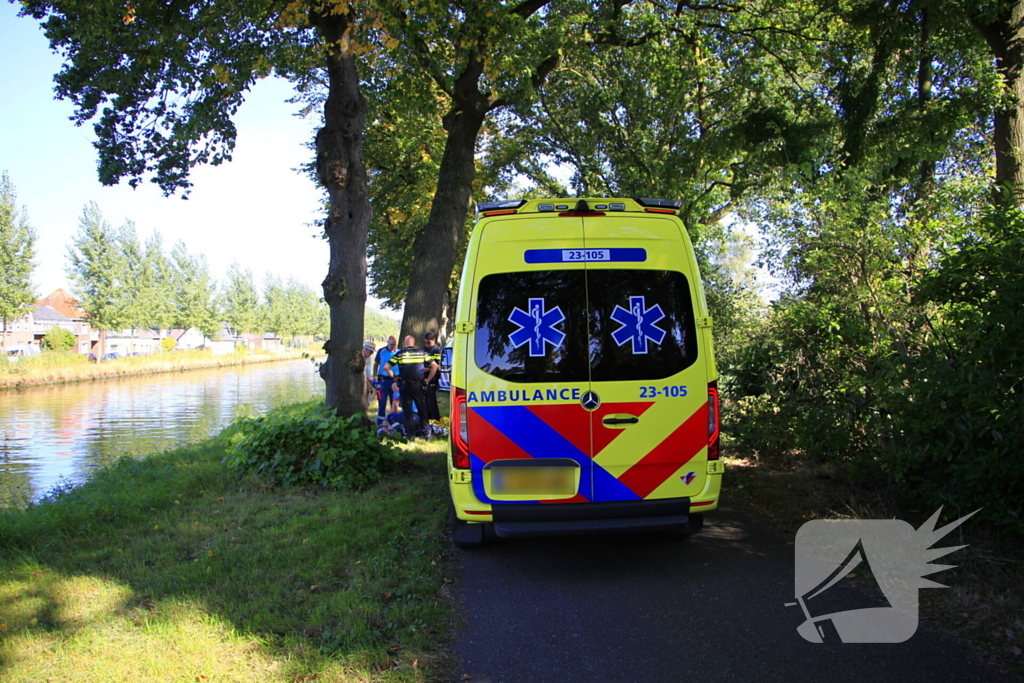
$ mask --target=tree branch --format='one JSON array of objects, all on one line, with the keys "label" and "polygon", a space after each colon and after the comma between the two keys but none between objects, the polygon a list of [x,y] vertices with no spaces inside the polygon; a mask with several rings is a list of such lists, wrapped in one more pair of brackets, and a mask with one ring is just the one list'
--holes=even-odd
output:
[{"label": "tree branch", "polygon": [[510,10],[510,14],[515,14],[525,19],[531,16],[545,6],[550,3],[551,0],[522,0],[524,1]]}]

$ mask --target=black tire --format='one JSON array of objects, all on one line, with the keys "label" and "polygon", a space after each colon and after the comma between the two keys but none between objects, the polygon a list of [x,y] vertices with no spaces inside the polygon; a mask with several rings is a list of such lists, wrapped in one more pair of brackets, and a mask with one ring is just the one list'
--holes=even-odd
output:
[{"label": "black tire", "polygon": [[689,521],[686,527],[667,532],[670,539],[683,540],[687,539],[695,533],[701,530],[703,526],[703,514],[690,514]]},{"label": "black tire", "polygon": [[478,548],[483,544],[485,539],[484,528],[485,524],[471,524],[463,520],[458,519],[452,502],[449,498],[449,521],[452,540],[454,545],[461,550],[472,550]]}]

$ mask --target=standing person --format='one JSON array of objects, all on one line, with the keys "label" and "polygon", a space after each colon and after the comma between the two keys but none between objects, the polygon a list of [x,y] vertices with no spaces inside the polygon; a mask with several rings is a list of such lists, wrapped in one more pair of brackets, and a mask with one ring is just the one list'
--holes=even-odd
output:
[{"label": "standing person", "polygon": [[439,368],[438,364],[422,350],[415,347],[415,338],[410,335],[405,337],[403,349],[393,356],[384,367],[390,377],[395,377],[394,368],[398,368],[399,372],[401,400],[405,421],[406,436],[411,439],[416,433],[413,405],[419,415],[426,416],[424,388],[435,376]]},{"label": "standing person", "polygon": [[[426,406],[425,423],[429,425],[429,421],[434,420],[440,421],[441,417],[437,397],[437,392],[439,387],[440,373],[439,371],[434,374],[433,379],[428,382],[425,389],[425,404]],[[424,333],[424,351],[437,365],[440,369],[442,349],[437,344],[437,334],[431,331]]]},{"label": "standing person", "polygon": [[365,389],[367,396],[368,406],[372,398],[376,395],[375,374],[373,363],[370,359],[374,354],[376,347],[372,341],[368,340],[364,342],[363,348]]},{"label": "standing person", "polygon": [[393,404],[392,396],[393,376],[386,371],[387,364],[398,351],[396,336],[388,336],[387,345],[378,350],[375,356],[373,370],[378,382],[378,411],[377,422],[381,426],[385,420],[389,403]]}]

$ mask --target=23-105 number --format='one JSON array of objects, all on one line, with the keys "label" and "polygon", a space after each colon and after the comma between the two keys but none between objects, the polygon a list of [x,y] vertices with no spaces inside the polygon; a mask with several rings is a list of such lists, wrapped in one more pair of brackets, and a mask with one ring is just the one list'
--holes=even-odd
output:
[{"label": "23-105 number", "polygon": [[668,398],[683,397],[687,395],[687,386],[683,385],[676,385],[674,386],[666,386],[660,387],[652,386],[640,387],[640,398],[652,398],[663,397]]}]

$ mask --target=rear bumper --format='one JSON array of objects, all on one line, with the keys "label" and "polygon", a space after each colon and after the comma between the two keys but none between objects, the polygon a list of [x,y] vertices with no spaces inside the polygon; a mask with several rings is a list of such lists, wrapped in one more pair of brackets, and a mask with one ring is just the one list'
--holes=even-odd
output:
[{"label": "rear bumper", "polygon": [[557,504],[492,504],[493,529],[498,537],[510,538],[667,530],[686,532],[697,531],[701,525],[701,515],[690,515],[690,498],[600,503]]}]

